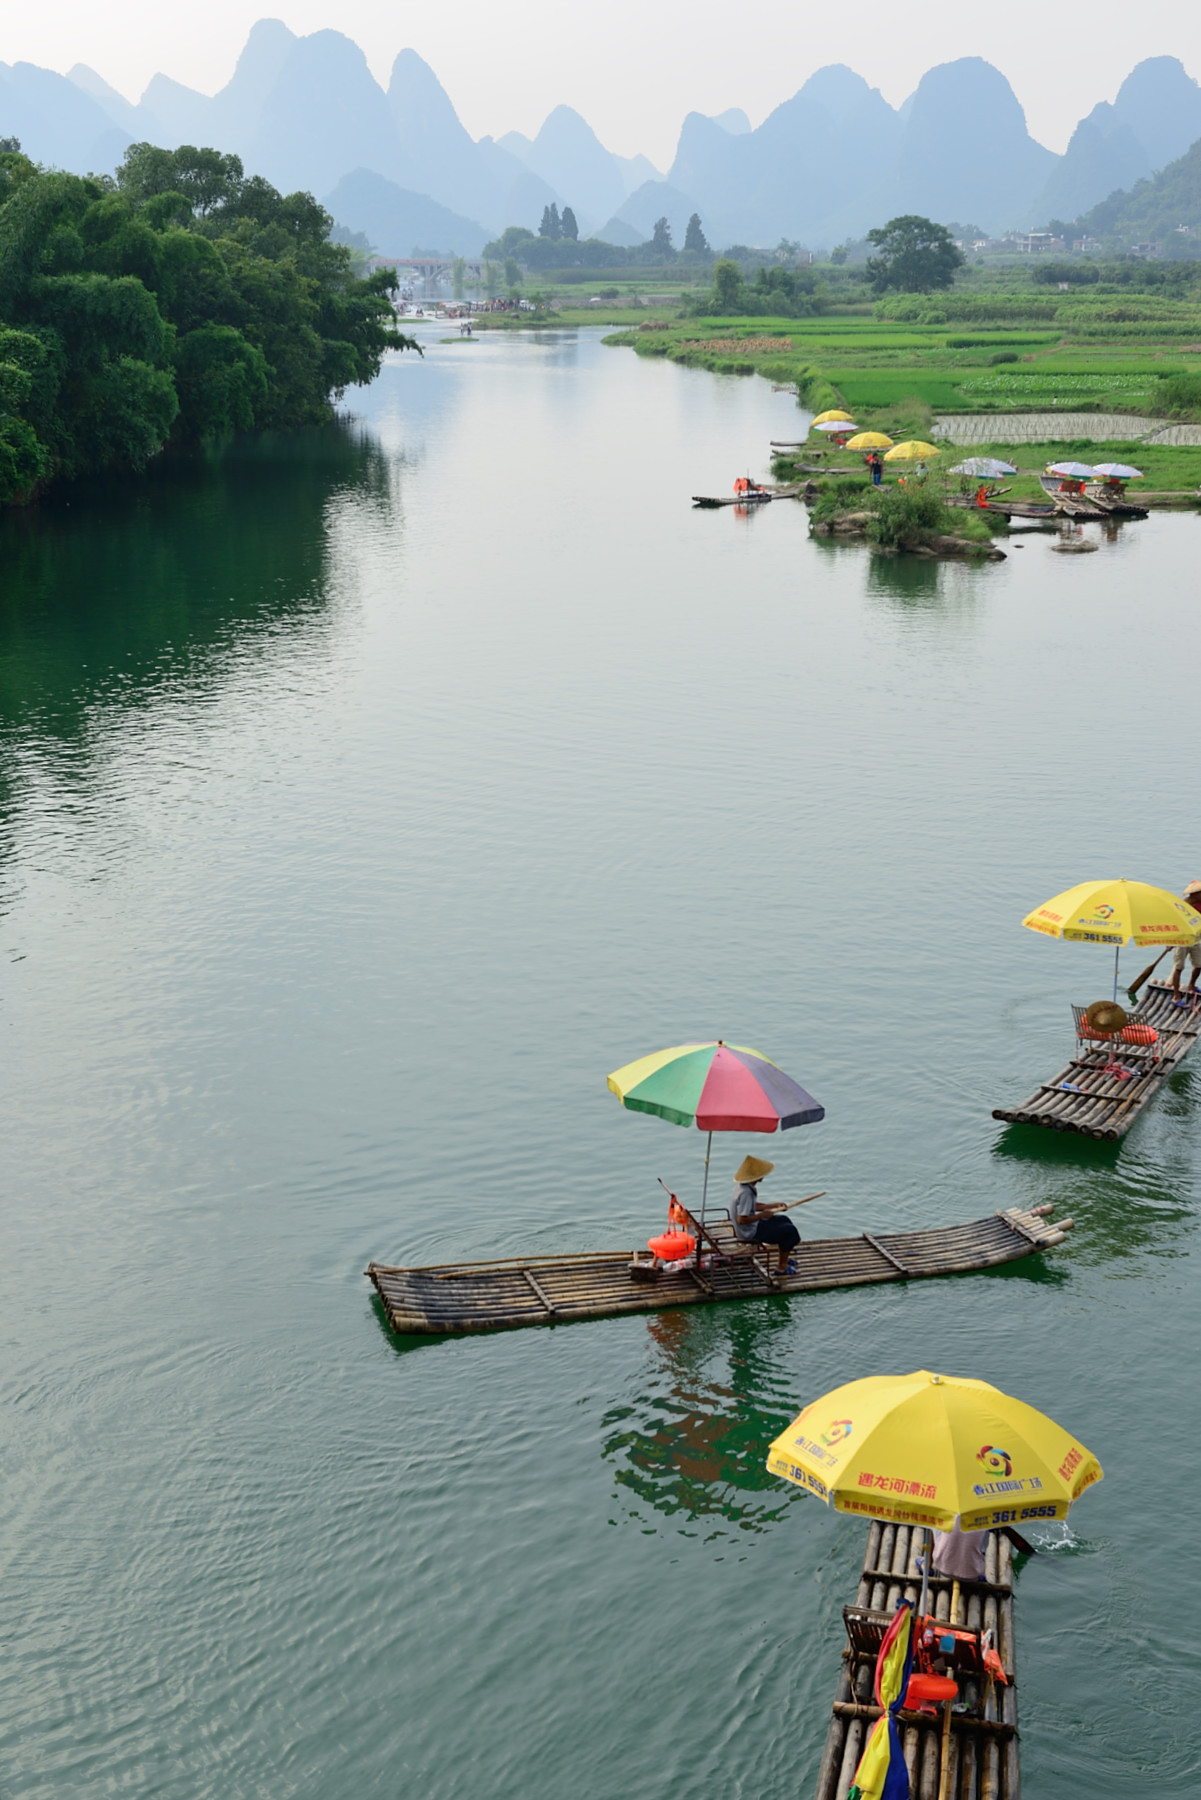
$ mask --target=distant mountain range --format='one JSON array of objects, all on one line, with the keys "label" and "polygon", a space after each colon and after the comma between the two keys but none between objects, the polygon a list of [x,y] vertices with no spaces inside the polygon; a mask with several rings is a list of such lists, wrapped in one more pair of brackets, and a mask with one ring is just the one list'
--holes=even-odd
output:
[{"label": "distant mountain range", "polygon": [[672,167],[664,175],[644,157],[621,158],[605,148],[582,116],[566,106],[555,107],[533,140],[519,133],[473,141],[430,67],[410,48],[397,55],[386,90],[375,81],[358,46],[332,29],[298,37],[276,19],[255,24],[229,83],[211,99],[158,74],[135,106],[82,64],[65,77],[26,63],[0,64],[0,136],[16,136],[35,160],[79,171],[113,169],[130,141],[207,144],[232,152],[283,190],[312,190],[351,231],[362,231],[385,253],[404,255],[417,247],[475,254],[507,224],[537,227],[546,204],[572,205],[582,232],[619,244],[645,241],[656,218],[667,215],[678,245],[689,214],[699,212],[710,244],[775,244],[781,237],[827,247],[904,212],[976,223],[992,234],[1080,216],[1115,192],[1151,177],[1201,139],[1201,90],[1176,58],[1156,57],[1138,64],[1111,103],[1101,102],[1078,124],[1065,155],[1056,155],[1030,137],[1022,108],[1004,76],[979,57],[931,68],[898,110],[845,65],[822,68],[753,131],[743,111],[685,117]]}]

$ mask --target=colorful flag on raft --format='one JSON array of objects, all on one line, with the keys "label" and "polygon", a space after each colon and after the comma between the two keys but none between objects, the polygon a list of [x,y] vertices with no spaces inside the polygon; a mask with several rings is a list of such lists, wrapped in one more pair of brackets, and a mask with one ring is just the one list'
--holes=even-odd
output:
[{"label": "colorful flag on raft", "polygon": [[877,1661],[875,1676],[875,1694],[877,1702],[884,1710],[875,1725],[862,1754],[847,1800],[909,1800],[910,1792],[908,1773],[902,1749],[896,1714],[905,1697],[911,1671],[913,1650],[912,1637],[913,1608],[911,1602],[902,1600],[883,1640]]}]

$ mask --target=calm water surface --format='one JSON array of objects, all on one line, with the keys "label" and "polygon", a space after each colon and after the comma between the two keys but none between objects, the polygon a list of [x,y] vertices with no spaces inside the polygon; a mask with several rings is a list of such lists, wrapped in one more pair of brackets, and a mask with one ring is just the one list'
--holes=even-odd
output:
[{"label": "calm water surface", "polygon": [[[1197,1471],[1199,1073],[1183,1073],[1121,1148],[997,1127],[990,1107],[1025,1094],[1069,1046],[1069,1005],[1107,992],[1106,955],[1020,931],[1027,907],[1092,872],[1181,884],[1201,871],[1191,794],[1198,520],[1152,517],[1089,557],[1057,558],[1038,536],[987,570],[928,566],[811,544],[802,508],[693,514],[689,493],[723,491],[799,418],[767,385],[650,365],[587,336],[439,345],[389,366],[341,427],[160,468],[133,492],[96,488],[0,523],[0,1029],[3,1033],[4,1253],[0,1260],[0,1795],[495,1800],[804,1800],[816,1771],[863,1531],[764,1474],[766,1443],[803,1402],[842,1379],[925,1366],[990,1378],[1067,1422],[1101,1457],[1107,1476],[1020,1577],[1018,1625],[1027,1794],[1196,1794],[1198,1649],[1174,1610],[1195,1579],[1179,1520]],[[661,1221],[656,1175],[696,1194],[703,1139],[618,1108],[604,1074],[645,1050],[712,1034],[761,1046],[825,1101],[827,1121],[778,1140],[775,1192],[830,1191],[804,1215],[809,1233],[910,1228],[1050,1200],[1078,1222],[1062,1252],[1006,1273],[412,1347],[388,1338],[361,1274],[366,1263],[637,1243]],[[718,1191],[747,1147],[720,1144]]]}]

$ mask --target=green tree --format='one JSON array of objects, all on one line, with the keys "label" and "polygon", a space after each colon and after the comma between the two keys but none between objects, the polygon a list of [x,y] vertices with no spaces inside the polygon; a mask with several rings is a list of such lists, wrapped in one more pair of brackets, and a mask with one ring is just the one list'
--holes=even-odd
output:
[{"label": "green tree", "polygon": [[505,279],[510,292],[514,292],[520,285],[520,269],[516,260],[512,255],[505,257],[504,264]]},{"label": "green tree", "polygon": [[387,349],[418,347],[398,330],[390,297],[396,286],[393,270],[355,278],[347,246],[330,242],[331,220],[310,194],[282,195],[259,177],[245,177],[240,161],[212,149],[131,146],[116,182],[40,170],[14,151],[0,155],[0,500],[23,497],[52,478],[94,469],[137,469],[169,440],[203,439],[271,425],[291,426],[326,419],[333,400],[349,385],[373,378]]},{"label": "green tree", "polygon": [[868,232],[866,240],[877,247],[880,255],[867,259],[866,272],[878,295],[892,289],[908,292],[927,292],[950,287],[965,259],[946,228],[918,215],[904,215]]},{"label": "green tree", "polygon": [[456,300],[460,300],[464,297],[466,273],[466,260],[460,255],[456,255],[452,262],[452,288],[453,296]]},{"label": "green tree", "polygon": [[690,216],[687,224],[684,245],[686,251],[708,252],[710,247],[704,235],[699,214],[695,212]]},{"label": "green tree", "polygon": [[532,244],[538,241],[534,233],[525,227],[511,226],[506,228],[497,239],[485,246],[484,255],[501,261],[518,253],[524,245]]},{"label": "green tree", "polygon": [[569,206],[565,206],[562,213],[560,222],[561,236],[564,240],[578,241],[579,234],[577,221],[573,209]]},{"label": "green tree", "polygon": [[737,263],[731,259],[723,258],[717,262],[714,268],[714,291],[717,308],[724,312],[736,312],[743,285],[741,272]]},{"label": "green tree", "polygon": [[556,203],[552,203],[544,208],[539,233],[541,237],[556,241],[563,237],[562,226]]},{"label": "green tree", "polygon": [[662,216],[654,223],[651,241],[651,248],[653,253],[660,256],[669,257],[675,255],[670,226],[666,216]]},{"label": "green tree", "polygon": [[486,295],[490,298],[496,295],[499,285],[497,268],[493,261],[486,258],[483,264],[483,281]]}]

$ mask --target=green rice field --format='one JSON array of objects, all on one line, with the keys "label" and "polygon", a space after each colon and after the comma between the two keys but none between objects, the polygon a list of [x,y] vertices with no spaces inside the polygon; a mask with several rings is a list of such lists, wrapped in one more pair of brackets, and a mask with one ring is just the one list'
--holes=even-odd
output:
[{"label": "green rice field", "polygon": [[798,319],[751,317],[718,320],[660,316],[614,335],[608,342],[720,372],[755,372],[796,385],[802,404],[823,407],[842,402],[865,424],[882,424],[870,414],[899,412],[919,425],[924,411],[930,414],[1064,410],[1161,415],[1160,378],[1201,371],[1201,307],[1135,297],[1119,306],[1105,296],[1091,305],[1075,296],[1056,311],[1042,294],[1027,297],[1028,316],[1022,319],[1022,295],[1001,295],[994,304],[1002,318],[949,317],[939,321],[890,319],[865,306],[853,314]]}]

